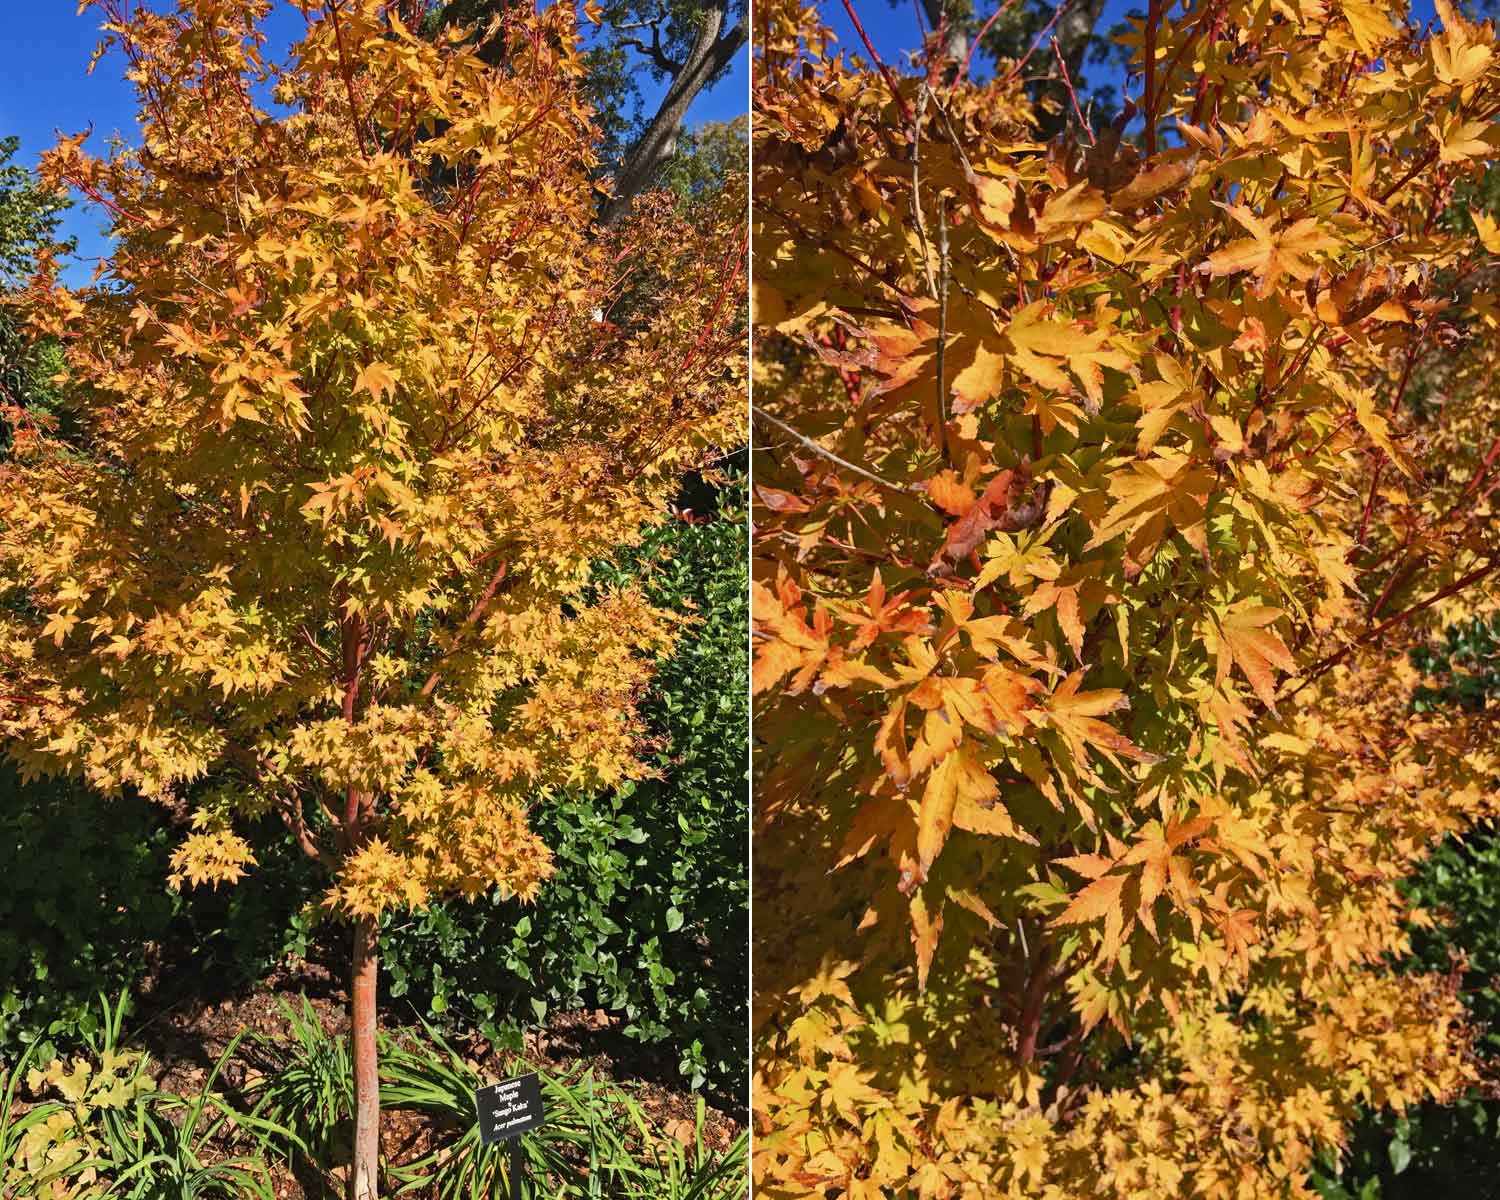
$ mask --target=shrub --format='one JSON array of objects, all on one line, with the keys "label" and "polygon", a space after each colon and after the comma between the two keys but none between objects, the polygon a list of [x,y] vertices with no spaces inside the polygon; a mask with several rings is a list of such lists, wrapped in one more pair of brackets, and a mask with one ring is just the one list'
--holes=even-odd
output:
[{"label": "shrub", "polygon": [[[1327,1156],[1315,1185],[1326,1200],[1349,1200],[1377,1196],[1390,1200],[1425,1200],[1433,1196],[1486,1195],[1500,1169],[1500,1105],[1489,1089],[1475,1088],[1446,1106],[1424,1103],[1399,1116],[1368,1114],[1356,1129],[1342,1164]],[[1439,919],[1412,930],[1413,948],[1404,965],[1409,970],[1445,972],[1462,963],[1462,997],[1476,1029],[1476,1049],[1493,1065],[1500,1056],[1500,832],[1488,827],[1444,842],[1403,889],[1410,902]],[[1475,710],[1500,693],[1500,621],[1476,618],[1449,628],[1442,638],[1414,653],[1415,664],[1434,678],[1434,685],[1421,690],[1413,708],[1423,712],[1448,703]]]},{"label": "shrub", "polygon": [[289,1041],[251,1032],[244,1057],[258,1074],[253,1085],[256,1115],[297,1132],[297,1147],[304,1147],[310,1157],[321,1164],[335,1160],[341,1150],[347,1158],[348,1145],[339,1146],[340,1137],[347,1141],[354,1103],[353,1068],[347,1039],[334,1036],[327,1031],[305,995],[296,1010],[278,997],[277,1001],[290,1032]]},{"label": "shrub", "polygon": [[635,552],[600,572],[601,587],[640,576],[651,601],[696,621],[654,680],[644,710],[661,745],[653,762],[663,776],[600,794],[557,801],[535,814],[536,829],[553,853],[557,871],[532,909],[495,898],[465,906],[433,905],[426,912],[386,922],[382,947],[393,993],[409,996],[434,1017],[476,1023],[490,1036],[504,1039],[516,1023],[543,1019],[548,1005],[596,1004],[624,1016],[626,1036],[644,1043],[671,1045],[692,1087],[737,1088],[743,1078],[748,968],[746,941],[746,694],[747,559],[741,482],[726,491],[716,518],[701,524],[675,521],[655,529]]},{"label": "shrub", "polygon": [[23,785],[12,767],[0,766],[0,945],[0,1055],[32,1042],[43,1060],[78,1047],[97,1030],[96,992],[138,987],[151,973],[173,970],[186,947],[191,947],[194,985],[222,989],[260,978],[281,952],[307,947],[307,930],[298,915],[310,891],[311,871],[272,828],[253,838],[266,886],[257,890],[175,893],[165,883],[173,836],[160,809],[133,795],[107,799],[66,781],[49,780]]}]

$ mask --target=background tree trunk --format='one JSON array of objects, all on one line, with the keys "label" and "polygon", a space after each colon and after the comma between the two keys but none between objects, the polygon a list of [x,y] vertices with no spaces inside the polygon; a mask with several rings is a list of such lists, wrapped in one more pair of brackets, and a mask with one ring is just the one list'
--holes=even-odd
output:
[{"label": "background tree trunk", "polygon": [[356,923],[354,937],[350,1036],[354,1069],[354,1134],[349,1193],[350,1200],[377,1200],[379,1159],[379,1094],[376,1034],[376,1003],[378,972],[378,931],[373,920],[362,918]]},{"label": "background tree trunk", "polygon": [[673,71],[671,83],[654,117],[626,155],[615,181],[615,192],[603,209],[603,221],[610,224],[627,212],[635,196],[645,189],[676,152],[677,138],[689,106],[706,84],[725,68],[747,39],[744,24],[737,24],[727,32],[722,32],[728,19],[728,0],[715,0],[704,8],[698,32],[687,58],[680,64],[657,58],[658,65]]},{"label": "background tree trunk", "polygon": [[[1062,13],[1048,36],[1039,42],[1030,62],[1036,74],[1054,73],[1055,78],[1043,82],[1034,89],[1034,95],[1049,97],[1060,106],[1060,112],[1040,114],[1042,136],[1050,137],[1065,127],[1072,115],[1066,88],[1057,72],[1056,61],[1050,42],[1054,37],[1070,78],[1078,85],[1086,54],[1105,6],[1105,0],[1077,0]],[[983,12],[965,10],[965,16],[950,22],[942,49],[950,77],[969,54],[971,33],[1005,0],[995,0],[994,4],[986,4]],[[931,29],[937,31],[943,19],[946,0],[921,0],[922,9]],[[1034,7],[1036,28],[1043,27],[1055,9],[1054,0],[1040,0]],[[1035,35],[1026,35],[1012,52],[1019,55],[1025,53]]]},{"label": "background tree trunk", "polygon": [[[949,25],[943,48],[943,55],[949,65],[950,74],[966,59],[969,46],[969,37],[961,22],[954,21]],[[922,5],[930,30],[935,32],[940,28],[944,14],[944,0],[922,0]]]}]

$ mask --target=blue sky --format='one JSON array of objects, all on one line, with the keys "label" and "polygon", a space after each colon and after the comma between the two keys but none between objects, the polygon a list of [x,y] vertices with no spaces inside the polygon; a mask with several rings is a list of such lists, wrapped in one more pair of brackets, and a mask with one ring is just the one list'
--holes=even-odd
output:
[{"label": "blue sky", "polygon": [[[133,88],[122,79],[123,58],[111,54],[99,63],[92,75],[86,74],[89,60],[100,37],[96,10],[76,16],[77,0],[6,0],[6,32],[0,39],[0,135],[20,137],[19,161],[34,166],[39,154],[53,144],[59,132],[72,135],[93,127],[96,149],[115,131],[134,141],[136,108]],[[743,50],[739,61],[712,90],[699,96],[688,114],[688,124],[727,119],[744,112],[747,105],[747,60]],[[105,251],[101,216],[79,204],[69,213],[65,232],[78,238],[82,261],[67,272],[68,283],[84,283],[92,273],[92,260]],[[267,26],[273,44],[287,44],[302,29],[302,17],[291,3],[277,3]],[[650,106],[663,90],[642,75],[642,89]]]},{"label": "blue sky", "polygon": [[[907,53],[920,48],[922,39],[917,0],[850,0],[876,52],[891,66],[905,65]],[[816,0],[836,34],[842,49],[866,57],[864,47],[840,0]],[[1144,13],[1146,0],[1106,0],[1103,14],[1096,28],[1103,35],[1113,26],[1124,22],[1127,12]],[[1434,0],[1414,0],[1409,7],[1416,20],[1424,23],[1434,16]],[[1097,83],[1119,83],[1115,68],[1105,66],[1093,68]],[[976,0],[979,14],[987,19],[1004,0]],[[976,58],[972,71],[983,79],[980,60]],[[1037,49],[1037,56],[1042,56],[1047,49],[1045,45]],[[1472,3],[1463,3],[1458,6],[1473,11]]]},{"label": "blue sky", "polygon": [[[905,65],[907,53],[920,48],[922,39],[916,0],[852,0],[853,6],[877,53],[891,66]],[[819,5],[845,50],[866,57],[864,47],[840,0],[819,0]],[[1125,12],[1145,9],[1144,0],[1106,0],[1104,13],[1097,27],[1101,33],[1123,20]],[[987,19],[1002,0],[976,0],[979,13]],[[981,78],[985,77],[981,60],[977,56],[970,70]],[[1102,77],[1106,69],[1097,67],[1095,72]],[[1046,46],[1038,48],[1037,55],[1041,55]]]}]

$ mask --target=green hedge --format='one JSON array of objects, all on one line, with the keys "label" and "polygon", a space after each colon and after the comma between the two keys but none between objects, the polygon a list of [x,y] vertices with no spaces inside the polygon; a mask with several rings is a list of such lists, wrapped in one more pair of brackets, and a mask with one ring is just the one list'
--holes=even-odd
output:
[{"label": "green hedge", "polygon": [[519,1028],[545,1016],[548,1005],[601,1007],[623,1018],[627,1038],[672,1047],[686,1082],[742,1096],[746,1066],[748,967],[747,895],[748,566],[743,484],[736,484],[716,518],[700,523],[672,521],[653,532],[633,555],[603,573],[601,583],[640,577],[654,602],[692,618],[677,652],[659,671],[645,708],[654,732],[665,736],[667,747],[655,762],[665,776],[600,797],[570,799],[540,807],[532,817],[554,853],[558,869],[532,908],[497,900],[442,905],[387,921],[382,943],[383,964],[393,995],[409,995],[426,1015],[477,1026],[497,1041],[513,1040]]},{"label": "green hedge", "polygon": [[[1341,1169],[1330,1161],[1313,1182],[1325,1200],[1429,1200],[1500,1195],[1500,1102],[1477,1090],[1449,1106],[1419,1104],[1402,1117],[1368,1117],[1355,1132]],[[1443,843],[1404,889],[1414,902],[1443,918],[1433,928],[1413,930],[1413,949],[1406,968],[1447,973],[1460,953],[1467,960],[1462,982],[1463,996],[1477,1032],[1477,1047],[1493,1074],[1500,1065],[1500,831],[1481,829]],[[1477,709],[1500,694],[1500,620],[1473,620],[1448,630],[1443,642],[1416,653],[1415,664],[1439,683],[1437,687],[1420,692],[1413,706],[1419,711],[1450,703]]]},{"label": "green hedge", "polygon": [[9,1058],[19,1046],[35,1043],[42,1060],[76,1046],[94,1031],[99,994],[136,988],[146,976],[181,968],[180,977],[209,993],[223,993],[259,978],[306,933],[296,915],[313,886],[310,870],[273,827],[257,831],[259,867],[255,886],[178,894],[167,889],[168,860],[176,838],[160,810],[132,795],[108,800],[68,782],[46,781],[23,786],[9,766],[0,766],[0,1058]]}]

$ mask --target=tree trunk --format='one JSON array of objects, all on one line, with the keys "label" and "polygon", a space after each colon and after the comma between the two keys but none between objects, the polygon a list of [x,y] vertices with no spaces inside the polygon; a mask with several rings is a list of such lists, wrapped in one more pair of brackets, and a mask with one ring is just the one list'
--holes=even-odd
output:
[{"label": "tree trunk", "polygon": [[354,938],[350,1035],[354,1068],[354,1135],[349,1194],[350,1200],[377,1200],[379,1157],[379,1094],[376,1031],[376,998],[378,974],[378,931],[372,919],[362,918],[356,922]]},{"label": "tree trunk", "polygon": [[[961,22],[953,22],[948,27],[944,44],[942,49],[943,57],[947,65],[943,75],[950,80],[967,56],[969,45],[969,37],[963,28]],[[922,0],[923,9],[931,31],[935,32],[941,27],[945,7],[944,0]]]},{"label": "tree trunk", "polygon": [[745,26],[739,25],[720,36],[728,15],[728,0],[717,0],[705,7],[697,36],[686,59],[674,75],[659,109],[641,136],[629,149],[615,182],[615,192],[603,210],[603,221],[611,224],[628,211],[635,196],[648,186],[659,171],[675,155],[677,139],[686,111],[702,88],[727,65],[746,40]]}]

